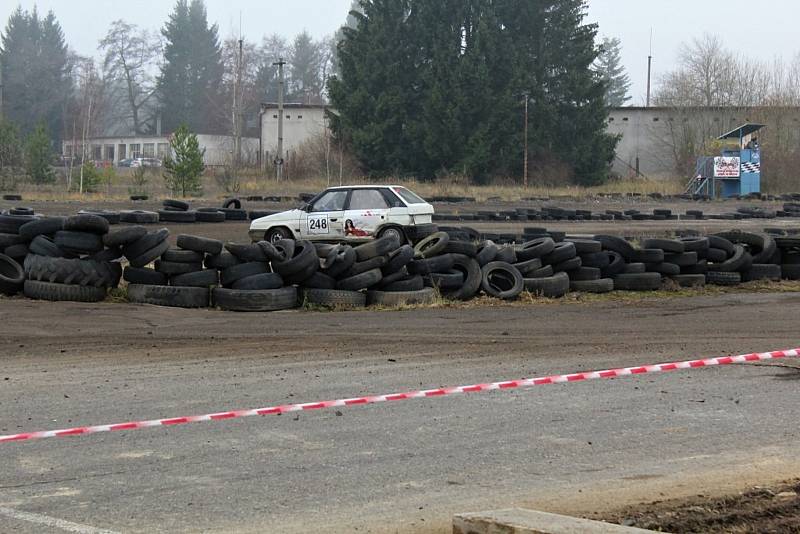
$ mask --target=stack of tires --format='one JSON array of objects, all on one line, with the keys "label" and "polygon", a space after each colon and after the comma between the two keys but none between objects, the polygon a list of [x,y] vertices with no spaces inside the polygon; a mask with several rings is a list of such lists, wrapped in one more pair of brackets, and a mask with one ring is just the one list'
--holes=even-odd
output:
[{"label": "stack of tires", "polygon": [[736,231],[717,233],[709,238],[714,240],[715,246],[725,250],[727,257],[724,261],[709,264],[707,276],[707,282],[722,285],[735,285],[741,282],[760,280],[780,280],[782,276],[781,269],[780,251],[777,246],[775,239],[767,235]]},{"label": "stack of tires", "polygon": [[781,268],[781,274],[783,279],[792,280],[800,280],[800,238],[796,237],[776,237],[775,239],[779,252]]},{"label": "stack of tires", "polygon": [[555,298],[566,293],[569,288],[569,280],[562,271],[557,276],[551,264],[545,265],[546,257],[555,251],[556,243],[551,237],[536,237],[517,247],[496,245],[492,240],[479,243],[476,259],[481,267],[481,288],[486,295],[508,300],[515,298],[524,290],[537,295]]},{"label": "stack of tires", "polygon": [[142,224],[157,224],[159,221],[159,214],[156,212],[140,210],[124,210],[119,213],[119,218],[120,222],[125,223],[141,225]]},{"label": "stack of tires", "polygon": [[110,225],[105,218],[92,214],[82,214],[65,218],[43,218],[31,221],[19,228],[19,235],[30,242],[29,252],[24,261],[24,293],[28,298],[56,301],[98,302],[105,299],[108,289],[118,285],[122,271],[119,260],[123,254],[119,246],[106,240]]},{"label": "stack of tires", "polygon": [[19,231],[20,227],[27,223],[38,219],[40,217],[35,214],[33,209],[25,207],[12,208],[6,213],[4,212],[0,213],[0,253],[1,253],[11,258],[16,262],[21,265],[28,253],[28,245],[32,239],[20,235]]},{"label": "stack of tires", "polygon": [[[293,308],[298,305],[297,289],[293,286],[284,287],[286,282],[281,274],[274,272],[275,265],[279,262],[290,265],[289,271],[294,275],[299,276],[298,271],[303,270],[300,265],[317,264],[316,256],[310,243],[291,241],[274,246],[265,242],[243,245],[228,242],[218,253],[207,256],[205,263],[206,267],[218,269],[221,286],[213,289],[212,300],[214,305],[224,310],[239,311],[273,311]],[[293,280],[297,278],[289,276]]]},{"label": "stack of tires", "polygon": [[195,223],[197,216],[196,211],[188,209],[190,208],[188,203],[179,200],[167,199],[162,202],[164,208],[158,211],[159,221],[162,222],[187,223]]},{"label": "stack of tires", "polygon": [[241,201],[237,198],[228,198],[223,202],[223,206],[220,208],[216,208],[216,211],[222,212],[225,216],[225,220],[232,221],[246,221],[248,217],[247,211],[241,208]]},{"label": "stack of tires", "polygon": [[635,251],[635,258],[641,260],[647,273],[658,273],[662,278],[671,280],[680,287],[701,287],[706,284],[707,256],[710,244],[707,238],[686,237],[678,239],[669,239],[649,238],[641,241],[641,248]]},{"label": "stack of tires", "polygon": [[[222,248],[222,242],[195,236],[180,235],[177,240],[178,248],[170,248],[167,239],[169,232],[165,228],[156,232],[144,234],[127,247],[133,257],[142,248],[151,246],[154,242],[158,243],[145,254],[130,260],[132,264],[125,269],[124,278],[129,282],[128,297],[131,302],[144,303],[166,306],[188,308],[208,307],[210,300],[210,288],[218,284],[218,272],[216,268],[204,268],[204,263],[207,259],[207,254],[219,254]],[[154,268],[145,267],[154,260]],[[139,239],[147,239],[141,243]]]}]

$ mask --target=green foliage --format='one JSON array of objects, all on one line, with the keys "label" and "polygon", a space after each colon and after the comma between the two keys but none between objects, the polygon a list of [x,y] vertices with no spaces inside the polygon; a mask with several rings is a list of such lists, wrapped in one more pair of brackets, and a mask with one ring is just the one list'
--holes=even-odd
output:
[{"label": "green foliage", "polygon": [[174,195],[179,194],[184,197],[188,194],[200,193],[202,189],[200,177],[204,170],[203,156],[205,151],[200,149],[196,134],[190,132],[186,125],[180,125],[170,138],[170,144],[173,155],[169,155],[164,159],[163,164],[165,171],[163,176],[167,187]]},{"label": "green foliage", "polygon": [[148,189],[150,178],[149,168],[141,166],[133,168],[131,175],[131,185],[128,189],[130,195],[145,195],[148,193]]},{"label": "green foliage", "polygon": [[163,113],[163,128],[171,132],[180,124],[185,124],[194,131],[211,133],[217,130],[217,121],[214,114],[208,112],[211,103],[220,104],[220,86],[223,74],[222,55],[216,24],[209,26],[203,0],[179,0],[161,32],[165,39],[164,60],[157,82]]},{"label": "green foliage", "polygon": [[0,120],[0,190],[10,190],[15,188],[20,174],[23,161],[23,152],[17,128],[15,124],[8,120]]},{"label": "green foliage", "polygon": [[591,68],[598,55],[594,43],[597,27],[584,23],[586,7],[584,0],[440,0],[361,0],[361,10],[350,11],[355,23],[343,28],[337,49],[338,75],[329,82],[330,98],[339,115],[331,119],[335,135],[350,146],[366,172],[376,175],[413,175],[428,180],[447,172],[467,175],[482,183],[495,176],[522,175],[524,94],[529,95],[529,151],[533,162],[549,161],[568,166],[574,183],[590,185],[605,181],[618,139],[604,133],[608,112],[605,103],[605,83]]},{"label": "green foliage", "polygon": [[18,6],[10,16],[3,32],[0,47],[0,63],[4,88],[4,112],[6,117],[20,126],[26,136],[39,122],[44,122],[48,130],[57,137],[63,130],[64,107],[69,97],[72,84],[68,72],[67,48],[61,27],[51,11],[43,19],[35,8],[29,13]]},{"label": "green foliage", "polygon": [[38,184],[53,183],[55,180],[55,173],[51,165],[52,152],[50,136],[44,123],[42,121],[27,138],[25,149],[25,169],[26,173],[34,183]]},{"label": "green foliage", "polygon": [[595,65],[595,68],[606,85],[606,104],[610,107],[619,107],[624,105],[631,97],[627,94],[631,84],[630,79],[622,63],[621,52],[621,40],[618,38],[604,38],[599,47],[599,51]]},{"label": "green foliage", "polygon": [[78,173],[72,181],[71,188],[73,192],[93,193],[98,192],[103,181],[104,177],[100,170],[96,168],[92,161],[85,161],[82,166],[78,169]]}]

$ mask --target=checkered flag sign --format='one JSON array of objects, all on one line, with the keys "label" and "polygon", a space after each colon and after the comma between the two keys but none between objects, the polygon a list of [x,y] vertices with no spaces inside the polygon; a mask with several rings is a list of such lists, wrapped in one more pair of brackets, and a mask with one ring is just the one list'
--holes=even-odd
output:
[{"label": "checkered flag sign", "polygon": [[755,163],[750,162],[741,164],[741,169],[743,173],[760,173],[760,163]]}]

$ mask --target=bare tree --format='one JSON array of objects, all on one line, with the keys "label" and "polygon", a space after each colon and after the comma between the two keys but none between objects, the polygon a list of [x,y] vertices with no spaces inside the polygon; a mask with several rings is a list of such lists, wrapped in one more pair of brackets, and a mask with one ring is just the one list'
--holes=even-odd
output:
[{"label": "bare tree", "polygon": [[122,20],[115,20],[106,35],[99,43],[99,49],[105,53],[104,68],[111,77],[122,82],[125,86],[128,116],[132,123],[134,132],[140,134],[152,129],[152,114],[146,118],[143,113],[150,105],[155,93],[155,75],[161,47],[156,35]]}]

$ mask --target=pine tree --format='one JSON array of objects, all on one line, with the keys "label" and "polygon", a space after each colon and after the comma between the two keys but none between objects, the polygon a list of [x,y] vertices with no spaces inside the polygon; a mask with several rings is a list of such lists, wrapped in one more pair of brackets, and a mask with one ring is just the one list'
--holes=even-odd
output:
[{"label": "pine tree", "polygon": [[63,132],[63,116],[71,88],[71,83],[68,73],[67,49],[61,27],[51,11],[42,19],[35,7],[31,12],[23,11],[19,6],[11,15],[3,32],[0,48],[0,63],[4,88],[4,115],[20,126],[25,135],[43,120],[53,137],[59,140]]},{"label": "pine tree", "polygon": [[322,93],[323,81],[320,77],[321,61],[321,51],[308,32],[304,31],[295,37],[290,52],[288,60],[288,67],[290,77],[289,90],[287,94],[287,100],[310,103],[320,103],[322,99]]},{"label": "pine tree", "polygon": [[19,134],[15,124],[5,118],[0,118],[0,191],[4,191],[15,187],[17,180],[23,161],[23,152],[19,137]]},{"label": "pine tree", "polygon": [[217,25],[208,26],[207,13],[202,0],[179,0],[161,32],[167,42],[164,49],[164,64],[161,69],[157,84],[162,104],[162,125],[169,132],[183,122],[193,130],[208,133],[225,130],[219,118],[223,107],[220,102],[220,87],[223,72],[222,57]]},{"label": "pine tree", "polygon": [[40,184],[53,183],[55,180],[55,173],[51,165],[51,159],[53,154],[50,136],[44,122],[40,122],[27,138],[25,149],[25,171],[33,183]]},{"label": "pine tree", "polygon": [[631,84],[630,79],[622,63],[621,52],[621,40],[618,38],[609,38],[605,37],[601,42],[597,59],[595,65],[596,71],[600,73],[602,79],[606,85],[606,94],[605,98],[607,106],[612,107],[621,107],[631,98],[628,94]]},{"label": "pine tree", "polygon": [[200,178],[205,168],[203,158],[205,150],[200,150],[197,135],[191,132],[186,125],[180,125],[170,137],[170,146],[172,154],[167,155],[162,163],[165,171],[163,176],[167,187],[173,194],[179,194],[184,197],[188,194],[193,194],[201,192],[202,186]]}]

